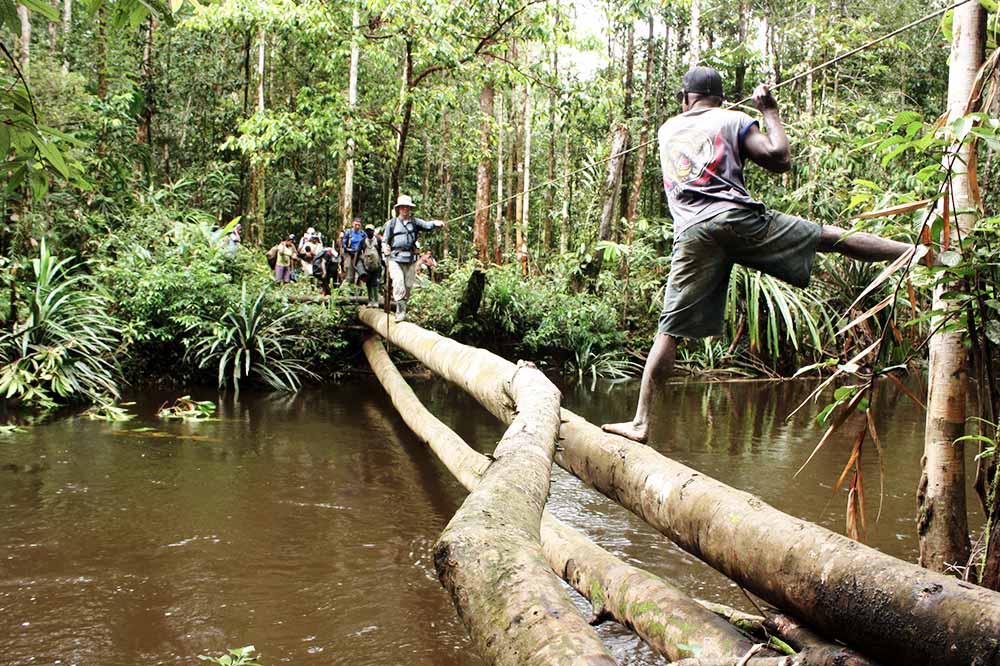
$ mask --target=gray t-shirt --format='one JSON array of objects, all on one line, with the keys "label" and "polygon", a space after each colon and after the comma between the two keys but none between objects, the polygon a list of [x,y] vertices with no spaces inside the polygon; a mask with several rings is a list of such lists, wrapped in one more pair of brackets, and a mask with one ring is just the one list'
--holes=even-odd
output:
[{"label": "gray t-shirt", "polygon": [[749,195],[743,179],[744,160],[740,146],[742,138],[756,121],[746,113],[718,108],[690,111],[671,118],[659,128],[658,136],[662,174],[669,208],[674,221],[674,236],[678,236],[685,230],[722,212],[736,208],[756,207],[763,210],[764,206]]}]

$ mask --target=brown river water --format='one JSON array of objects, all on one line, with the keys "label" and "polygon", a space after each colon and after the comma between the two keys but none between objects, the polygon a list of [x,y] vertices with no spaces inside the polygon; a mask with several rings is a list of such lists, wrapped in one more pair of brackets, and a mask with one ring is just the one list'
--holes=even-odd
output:
[{"label": "brown river water", "polygon": [[[0,664],[125,665],[198,664],[197,656],[253,643],[263,664],[452,666],[480,664],[446,594],[434,576],[432,545],[465,493],[401,421],[376,381],[366,379],[289,396],[249,394],[219,400],[218,420],[201,423],[163,422],[154,417],[157,405],[176,394],[137,395],[136,420],[113,424],[70,417],[0,438]],[[793,476],[822,434],[812,419],[823,405],[811,405],[790,420],[785,418],[810,391],[812,382],[680,383],[670,385],[651,446],[725,483],[754,493],[782,510],[843,532],[846,493],[831,491],[848,457],[850,435],[837,436],[799,476]],[[720,575],[678,549],[627,512],[557,468],[548,508],[622,558],[665,576],[695,596],[750,609],[741,592]],[[908,399],[886,386],[877,401],[878,425],[886,451],[884,504],[877,524],[878,466],[873,454],[864,458],[870,545],[907,560],[915,560],[914,497],[922,445],[923,413]],[[480,451],[490,451],[503,432],[499,423],[459,390],[438,381],[420,381],[414,386],[431,410]],[[597,423],[629,417],[638,386],[633,383],[566,388],[564,405]],[[611,622],[598,629],[622,664],[664,664],[635,638]],[[970,493],[974,526],[983,522]],[[213,391],[195,397],[217,399]]]}]

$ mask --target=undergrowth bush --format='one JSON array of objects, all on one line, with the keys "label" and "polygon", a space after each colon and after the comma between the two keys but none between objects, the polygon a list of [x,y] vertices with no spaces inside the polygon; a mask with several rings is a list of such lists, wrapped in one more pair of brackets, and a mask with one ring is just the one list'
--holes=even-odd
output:
[{"label": "undergrowth bush", "polygon": [[71,255],[60,259],[53,255],[43,239],[38,257],[32,260],[31,279],[17,285],[19,309],[12,330],[0,334],[0,394],[7,400],[16,400],[27,406],[48,409],[70,402],[107,402],[118,398],[119,370],[116,355],[116,346],[120,331],[118,323],[109,312],[109,299]]},{"label": "undergrowth bush", "polygon": [[518,267],[511,265],[489,267],[479,312],[473,319],[464,321],[457,319],[457,311],[474,265],[470,263],[457,268],[441,283],[428,283],[414,291],[413,301],[416,320],[423,325],[474,344],[540,361],[545,360],[559,364],[568,362],[574,371],[589,371],[594,360],[609,351],[619,352],[624,348],[625,333],[620,330],[618,315],[613,306],[600,297],[586,292],[577,293],[550,275],[522,278]]}]

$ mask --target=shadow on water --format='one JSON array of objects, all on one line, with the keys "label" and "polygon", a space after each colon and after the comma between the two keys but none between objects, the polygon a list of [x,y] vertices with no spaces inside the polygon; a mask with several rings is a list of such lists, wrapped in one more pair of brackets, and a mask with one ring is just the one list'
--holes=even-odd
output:
[{"label": "shadow on water", "polygon": [[[440,666],[478,663],[449,599],[437,581],[432,562],[433,543],[464,497],[464,491],[408,430],[375,381],[368,380],[290,395],[244,393],[239,400],[204,390],[193,397],[217,401],[217,419],[201,423],[167,422],[154,418],[157,406],[178,396],[154,393],[137,396],[137,420],[112,424],[74,418],[37,426],[0,439],[0,503],[6,515],[0,527],[0,653],[3,663],[192,664],[196,655],[253,643],[266,663]],[[813,404],[789,420],[787,416],[808,393],[811,383],[684,383],[672,384],[660,409],[650,446],[733,486],[755,493],[785,511],[842,532],[845,498],[831,489],[846,460],[851,429],[835,438],[799,476],[794,475],[822,433],[812,420],[819,407]],[[732,584],[658,535],[630,514],[558,469],[554,471],[549,509],[617,555],[671,579],[691,594],[745,607],[743,596]],[[914,502],[922,442],[923,414],[909,400],[885,390],[876,405],[878,427],[886,447],[886,491],[881,520],[869,528],[869,544],[906,559],[915,558]],[[437,380],[413,384],[428,407],[480,452],[492,451],[504,427],[460,390]],[[596,423],[627,418],[636,396],[636,385],[628,384],[567,388],[563,403]],[[611,622],[598,629],[619,658],[633,664],[661,663],[648,649]],[[871,517],[877,503],[877,461],[863,459]]]}]

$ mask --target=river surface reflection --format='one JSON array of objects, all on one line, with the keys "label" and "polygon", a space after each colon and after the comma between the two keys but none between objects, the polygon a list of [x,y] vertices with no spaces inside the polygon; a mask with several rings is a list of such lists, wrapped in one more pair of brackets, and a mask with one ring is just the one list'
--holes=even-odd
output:
[{"label": "river surface reflection", "polygon": [[[241,400],[219,399],[219,419],[203,423],[164,422],[154,418],[156,407],[174,394],[135,395],[137,420],[114,424],[71,418],[0,437],[0,504],[6,517],[0,526],[0,664],[196,664],[196,656],[256,644],[263,663],[440,666],[479,664],[448,597],[436,580],[431,557],[433,542],[464,497],[463,490],[404,425],[374,379],[283,396],[242,394]],[[831,490],[847,458],[850,434],[834,439],[800,475],[793,476],[822,433],[811,419],[821,406],[811,405],[789,421],[786,417],[808,393],[811,383],[684,383],[670,385],[650,445],[709,475],[757,495],[783,510],[843,532],[845,495]],[[556,469],[549,508],[624,559],[667,577],[695,596],[747,607],[743,594],[724,578],[672,545],[629,513]],[[873,455],[864,458],[870,545],[908,560],[915,559],[914,500],[922,443],[923,414],[909,399],[886,387],[877,403],[878,425],[886,451],[885,501],[877,524],[878,465]],[[491,451],[503,427],[461,391],[436,380],[413,385],[430,409],[480,451]],[[596,423],[627,418],[636,395],[636,384],[567,388],[563,404]],[[663,664],[643,645],[611,622],[599,629],[623,664]],[[217,399],[208,390],[196,398]]]}]

